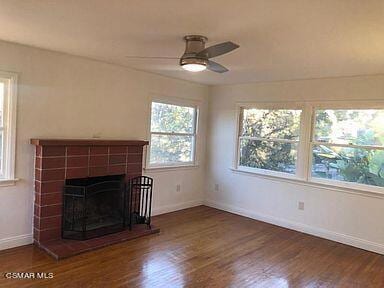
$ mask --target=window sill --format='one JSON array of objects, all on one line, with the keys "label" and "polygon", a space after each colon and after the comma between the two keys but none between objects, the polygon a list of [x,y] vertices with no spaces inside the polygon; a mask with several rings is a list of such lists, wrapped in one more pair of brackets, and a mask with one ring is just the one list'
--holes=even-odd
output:
[{"label": "window sill", "polygon": [[198,165],[177,165],[173,166],[169,166],[153,167],[144,168],[144,171],[149,172],[154,172],[152,173],[159,172],[176,171],[183,170],[196,169],[200,166]]},{"label": "window sill", "polygon": [[329,184],[329,181],[308,180],[302,179],[292,175],[287,174],[287,177],[285,174],[284,176],[270,175],[260,172],[255,171],[251,171],[244,169],[231,167],[230,170],[234,173],[252,176],[270,180],[275,181],[288,183],[297,184],[310,187],[327,189],[328,190],[346,193],[362,195],[363,196],[378,198],[384,198],[384,192],[380,192],[373,190],[369,190],[361,188],[351,187],[347,187],[344,185],[337,185],[338,183],[333,184]]},{"label": "window sill", "polygon": [[14,179],[0,179],[0,187],[14,186],[20,179],[16,178]]}]

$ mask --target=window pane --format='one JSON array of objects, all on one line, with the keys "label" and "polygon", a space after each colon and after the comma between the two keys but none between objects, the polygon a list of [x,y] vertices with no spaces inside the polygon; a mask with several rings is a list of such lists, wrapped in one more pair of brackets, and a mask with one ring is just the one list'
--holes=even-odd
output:
[{"label": "window pane", "polygon": [[301,110],[274,110],[252,109],[243,109],[242,136],[247,136],[277,139],[288,139],[297,140],[299,137]]},{"label": "window pane", "polygon": [[194,136],[187,136],[165,135],[160,135],[152,134],[151,138],[150,155],[150,164],[167,164],[189,162],[193,162],[193,155],[192,151],[193,147]]},{"label": "window pane", "polygon": [[240,139],[240,166],[250,167],[289,173],[294,174],[296,170],[296,162],[298,143],[286,143],[271,141],[264,141],[244,139]]},{"label": "window pane", "polygon": [[151,122],[151,132],[164,132],[187,133],[194,133],[194,120],[195,108],[167,104],[154,102],[152,103]]},{"label": "window pane", "polygon": [[384,119],[384,110],[372,109],[368,109],[364,110],[316,110],[316,118],[314,138],[316,141],[341,144],[370,145],[384,146],[384,131],[383,127]]},{"label": "window pane", "polygon": [[318,145],[313,146],[312,175],[313,177],[330,179],[351,182],[366,184],[384,187],[384,150],[365,149],[345,147],[341,147]]}]

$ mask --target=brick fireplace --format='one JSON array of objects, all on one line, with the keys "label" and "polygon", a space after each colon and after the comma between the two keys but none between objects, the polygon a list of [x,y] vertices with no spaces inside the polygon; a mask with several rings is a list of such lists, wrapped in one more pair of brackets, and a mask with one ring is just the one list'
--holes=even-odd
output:
[{"label": "brick fireplace", "polygon": [[147,141],[123,140],[74,140],[32,139],[30,143],[36,146],[35,161],[35,190],[34,213],[34,225],[33,234],[35,243],[56,258],[62,258],[118,242],[148,234],[159,232],[157,228],[148,229],[143,227],[136,227],[131,231],[125,231],[85,241],[67,240],[61,238],[63,190],[66,180],[70,179],[114,175],[125,175],[126,181],[134,177],[142,175],[143,147],[149,143]]}]

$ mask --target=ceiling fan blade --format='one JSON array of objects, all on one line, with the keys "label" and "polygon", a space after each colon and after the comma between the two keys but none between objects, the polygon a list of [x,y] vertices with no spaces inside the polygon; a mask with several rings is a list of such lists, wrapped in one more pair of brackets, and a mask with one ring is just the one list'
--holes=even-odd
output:
[{"label": "ceiling fan blade", "polygon": [[240,47],[240,46],[230,41],[226,42],[224,42],[219,44],[208,47],[196,54],[199,56],[210,58],[216,57],[227,53]]},{"label": "ceiling fan blade", "polygon": [[161,56],[125,56],[125,58],[138,59],[177,59],[178,61],[179,57],[171,57],[163,56],[165,57]]},{"label": "ceiling fan blade", "polygon": [[213,61],[209,60],[208,62],[207,69],[211,70],[211,71],[219,73],[223,73],[229,71],[228,69],[221,65]]}]

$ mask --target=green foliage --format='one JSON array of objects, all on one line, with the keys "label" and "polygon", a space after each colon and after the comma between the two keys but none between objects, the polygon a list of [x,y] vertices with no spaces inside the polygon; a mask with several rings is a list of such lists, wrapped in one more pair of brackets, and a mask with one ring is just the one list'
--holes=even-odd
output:
[{"label": "green foliage", "polygon": [[187,133],[193,133],[194,108],[190,107],[186,107],[153,102],[152,106],[151,119],[151,132],[164,132]]},{"label": "green foliage", "polygon": [[295,173],[296,151],[297,148],[295,143],[285,143],[273,141],[272,139],[284,139],[291,140],[298,139],[300,124],[300,111],[294,110],[266,110],[244,109],[244,119],[242,127],[242,135],[262,138],[271,139],[272,141],[266,141],[245,139],[241,140],[241,146],[240,165],[244,166],[291,173]]},{"label": "green foliage", "polygon": [[[194,133],[194,119],[195,109],[191,107],[186,107],[153,102],[152,104],[151,119],[151,132],[172,133],[182,133],[180,134]],[[194,138],[194,136],[184,135],[169,135],[152,134],[151,141],[150,163],[162,164],[192,161],[192,153]]]},{"label": "green foliage", "polygon": [[[315,139],[325,145],[314,145],[313,150],[313,175],[318,177],[379,186],[384,186],[384,151],[380,150],[360,148],[332,146],[332,143],[340,144],[371,145],[383,145],[384,133],[381,127],[384,114],[381,110],[317,110],[315,121]],[[298,140],[300,127],[300,112],[293,110],[274,110],[244,109],[241,136],[245,136],[240,141],[240,165],[244,166],[291,173],[295,173],[295,164],[297,156],[297,144],[275,141],[279,139]],[[250,139],[245,137],[255,137],[263,139]]]},{"label": "green foliage", "polygon": [[240,165],[242,166],[265,169],[270,170],[283,172],[294,173],[295,171],[296,151],[296,147],[293,147],[294,144],[289,143],[271,142],[255,140],[250,140],[244,139],[242,142],[241,148]]},{"label": "green foliage", "polygon": [[331,131],[332,127],[332,121],[329,116],[325,111],[320,111],[320,113],[317,113],[315,121],[316,121],[315,125],[316,129],[316,137],[317,139],[321,139],[325,137],[328,137]]},{"label": "green foliage", "polygon": [[[330,143],[330,146],[319,145],[314,147],[313,154],[313,174],[318,177],[326,178],[378,186],[384,186],[383,172],[384,164],[384,151],[376,149],[345,147],[332,146]],[[350,144],[367,146],[374,145],[383,145],[384,135],[381,122],[384,118],[384,114],[382,110],[319,110],[316,115],[315,137],[318,141],[341,144]]]}]

